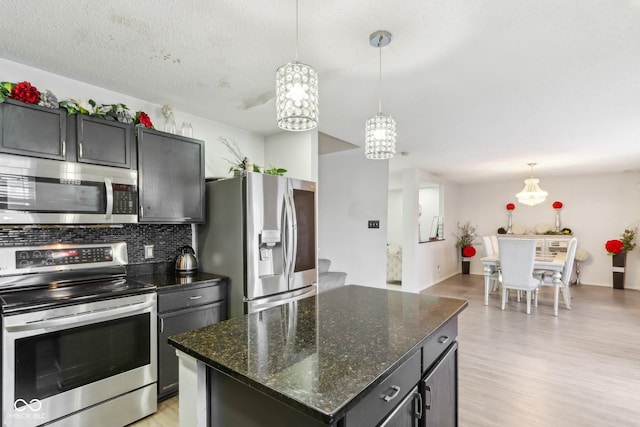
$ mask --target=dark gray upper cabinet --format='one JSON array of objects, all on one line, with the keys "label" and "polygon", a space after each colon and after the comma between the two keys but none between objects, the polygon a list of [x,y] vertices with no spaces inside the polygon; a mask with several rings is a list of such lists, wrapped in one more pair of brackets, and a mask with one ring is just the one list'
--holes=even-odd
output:
[{"label": "dark gray upper cabinet", "polygon": [[6,99],[0,106],[0,120],[1,124],[0,151],[6,153],[23,155],[60,160],[66,160],[66,126],[67,112],[61,109],[53,109]]},{"label": "dark gray upper cabinet", "polygon": [[109,121],[102,119],[84,115],[77,115],[77,161],[79,162],[127,168],[131,168],[132,162],[132,155],[131,142],[133,138],[133,126],[115,121]]},{"label": "dark gray upper cabinet", "polygon": [[126,168],[130,168],[136,164],[135,149],[131,147],[134,140],[134,129],[133,125],[80,114],[68,116],[66,110],[43,107],[32,104],[26,104],[7,98],[0,106],[1,137],[0,144],[0,152],[58,160],[63,160]]},{"label": "dark gray upper cabinet", "polygon": [[204,145],[202,141],[144,128],[139,128],[137,138],[138,163],[139,207],[139,222],[172,223],[204,223]]}]

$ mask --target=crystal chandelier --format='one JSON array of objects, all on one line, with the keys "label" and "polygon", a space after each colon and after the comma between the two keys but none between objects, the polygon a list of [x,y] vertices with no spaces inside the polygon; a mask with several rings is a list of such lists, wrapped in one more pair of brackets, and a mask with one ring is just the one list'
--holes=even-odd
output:
[{"label": "crystal chandelier", "polygon": [[533,168],[537,163],[528,163],[531,169],[531,177],[525,180],[525,185],[522,191],[516,194],[518,202],[531,206],[541,203],[547,198],[548,192],[541,189],[538,185],[540,179],[533,178]]},{"label": "crystal chandelier", "polygon": [[379,68],[379,107],[377,115],[366,120],[365,131],[365,157],[368,159],[389,159],[395,156],[396,148],[396,122],[392,117],[382,114],[382,54],[382,47],[386,46],[391,42],[392,36],[388,31],[376,31],[370,35],[370,45],[378,48],[380,53]]},{"label": "crystal chandelier", "polygon": [[279,128],[289,131],[304,131],[313,129],[318,126],[318,75],[316,70],[311,66],[298,62],[298,0],[296,0],[296,49],[295,60],[278,68],[276,75],[276,102],[277,124]]}]

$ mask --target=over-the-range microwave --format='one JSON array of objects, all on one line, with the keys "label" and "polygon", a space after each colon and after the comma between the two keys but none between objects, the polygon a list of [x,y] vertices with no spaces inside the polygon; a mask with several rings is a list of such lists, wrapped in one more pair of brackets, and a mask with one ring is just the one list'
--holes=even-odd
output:
[{"label": "over-the-range microwave", "polygon": [[137,211],[138,202],[137,171],[128,169],[4,154],[0,154],[0,224],[87,224],[136,223],[138,218]]}]

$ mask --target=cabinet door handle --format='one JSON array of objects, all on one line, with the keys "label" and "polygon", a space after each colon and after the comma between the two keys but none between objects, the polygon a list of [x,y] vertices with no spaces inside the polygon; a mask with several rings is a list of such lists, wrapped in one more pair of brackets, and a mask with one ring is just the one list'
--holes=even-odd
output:
[{"label": "cabinet door handle", "polygon": [[393,385],[395,386],[391,386],[392,391],[391,394],[382,394],[380,397],[386,402],[388,402],[392,400],[398,396],[400,392],[400,387]]},{"label": "cabinet door handle", "polygon": [[83,144],[81,143],[78,144],[79,148],[79,158],[83,158]]},{"label": "cabinet door handle", "polygon": [[429,398],[428,403],[425,403],[425,409],[430,411],[432,403],[432,398],[431,387],[426,385],[425,386],[425,392],[428,392],[429,394]]},{"label": "cabinet door handle", "polygon": [[160,332],[161,334],[164,330],[164,318],[160,318]]},{"label": "cabinet door handle", "polygon": [[189,300],[197,300],[203,297],[201,296],[203,295],[196,295],[198,296],[193,296],[189,297]]},{"label": "cabinet door handle", "polygon": [[416,419],[421,419],[423,414],[422,408],[423,402],[421,393],[415,392],[414,395],[417,396],[418,402],[417,406],[416,404],[416,409],[414,414]]},{"label": "cabinet door handle", "polygon": [[62,157],[66,157],[66,141],[62,139],[61,144]]},{"label": "cabinet door handle", "polygon": [[442,344],[444,344],[449,341],[449,337],[447,336],[441,336],[438,338],[438,342]]}]

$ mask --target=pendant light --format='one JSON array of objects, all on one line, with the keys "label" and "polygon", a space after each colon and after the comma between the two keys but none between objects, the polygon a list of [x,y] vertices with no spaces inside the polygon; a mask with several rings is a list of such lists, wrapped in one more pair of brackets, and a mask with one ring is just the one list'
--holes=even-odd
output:
[{"label": "pendant light", "polygon": [[298,0],[296,0],[296,47],[295,60],[278,68],[276,75],[276,102],[277,124],[279,128],[289,131],[304,131],[313,129],[318,126],[318,75],[316,70],[311,66],[298,62]]},{"label": "pendant light", "polygon": [[540,179],[533,178],[533,168],[537,163],[528,163],[531,169],[531,177],[525,180],[525,185],[522,191],[516,195],[518,202],[531,206],[536,205],[543,202],[548,194],[549,193],[541,189],[538,185]]},{"label": "pendant light", "polygon": [[370,45],[379,49],[379,99],[378,112],[376,116],[367,119],[365,129],[365,157],[368,159],[389,159],[395,156],[396,148],[396,121],[390,116],[382,115],[382,47],[386,46],[391,42],[392,36],[390,32],[382,30],[374,32],[370,36]]}]

